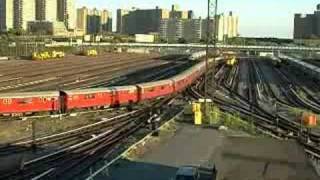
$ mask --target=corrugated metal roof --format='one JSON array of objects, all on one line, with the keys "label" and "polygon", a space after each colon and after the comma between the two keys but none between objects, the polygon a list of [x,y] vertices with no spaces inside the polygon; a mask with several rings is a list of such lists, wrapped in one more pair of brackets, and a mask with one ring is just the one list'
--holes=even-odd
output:
[{"label": "corrugated metal roof", "polygon": [[59,96],[59,92],[57,91],[45,91],[41,92],[28,92],[14,93],[10,93],[0,94],[0,98],[2,99],[19,98],[25,98],[42,97],[57,97]]}]

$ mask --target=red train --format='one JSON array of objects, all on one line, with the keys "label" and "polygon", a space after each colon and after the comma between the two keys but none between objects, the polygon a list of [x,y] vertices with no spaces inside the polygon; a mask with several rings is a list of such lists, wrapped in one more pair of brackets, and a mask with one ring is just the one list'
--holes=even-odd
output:
[{"label": "red train", "polygon": [[187,87],[193,83],[204,71],[205,67],[205,62],[201,62],[185,71],[169,79],[165,80],[143,83],[131,86],[110,87],[79,90],[70,90],[60,91],[20,93],[0,94],[0,115],[20,115],[31,114],[39,112],[68,112],[75,109],[92,108],[103,108],[120,106],[121,105],[132,104],[148,100],[166,96],[183,91]]}]

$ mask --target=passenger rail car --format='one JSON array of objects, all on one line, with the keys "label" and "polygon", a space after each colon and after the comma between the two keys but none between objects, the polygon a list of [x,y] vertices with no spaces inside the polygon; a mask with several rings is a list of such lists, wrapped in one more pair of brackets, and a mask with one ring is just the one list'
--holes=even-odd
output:
[{"label": "passenger rail car", "polygon": [[138,97],[139,101],[143,101],[153,99],[160,97],[169,95],[173,93],[174,91],[174,82],[171,80],[163,80],[159,81],[152,82],[146,83],[142,83],[137,85],[138,89]]},{"label": "passenger rail car", "polygon": [[0,114],[5,115],[12,115],[29,114],[37,112],[56,112],[60,110],[60,103],[61,99],[60,94],[58,91],[51,91],[49,92],[40,92],[20,93],[0,94]]},{"label": "passenger rail car", "polygon": [[[52,113],[59,112],[69,112],[77,109],[81,109],[94,108],[92,109],[111,107],[116,107],[122,105],[129,105],[174,94],[182,91],[189,86],[205,72],[205,62],[202,61],[189,69],[169,79],[127,86],[112,87],[76,90],[68,90],[44,92],[24,93],[0,94],[0,115],[21,115],[43,112],[48,112]],[[219,63],[221,59],[217,58]]]},{"label": "passenger rail car", "polygon": [[64,94],[65,111],[69,111],[74,109],[91,108],[99,108],[116,107],[122,104],[136,103],[138,101],[137,94],[137,86],[120,86],[118,87],[97,88],[91,89],[75,90],[63,91],[62,94]]}]

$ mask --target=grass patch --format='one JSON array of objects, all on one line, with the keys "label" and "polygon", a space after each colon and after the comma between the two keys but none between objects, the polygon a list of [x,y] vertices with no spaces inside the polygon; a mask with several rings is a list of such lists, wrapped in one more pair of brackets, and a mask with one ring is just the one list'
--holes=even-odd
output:
[{"label": "grass patch", "polygon": [[250,117],[246,120],[242,119],[239,113],[237,113],[233,114],[221,111],[218,107],[217,107],[210,104],[207,107],[207,118],[208,119],[204,120],[204,124],[211,126],[217,127],[221,126],[225,126],[233,130],[242,131],[247,133],[251,135],[260,135],[257,130],[254,124],[253,123],[253,119],[250,119]]}]

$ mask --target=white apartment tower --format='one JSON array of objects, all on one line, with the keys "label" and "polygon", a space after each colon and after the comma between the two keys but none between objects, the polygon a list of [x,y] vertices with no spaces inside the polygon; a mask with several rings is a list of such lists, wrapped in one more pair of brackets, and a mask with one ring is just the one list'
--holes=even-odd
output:
[{"label": "white apartment tower", "polygon": [[13,28],[13,1],[15,0],[0,0],[0,31],[4,32],[9,30]]},{"label": "white apartment tower", "polygon": [[77,29],[81,30],[85,34],[87,34],[87,22],[89,11],[89,9],[85,7],[81,7],[83,8],[77,9]]},{"label": "white apartment tower", "polygon": [[218,40],[221,41],[225,40],[226,38],[230,38],[237,37],[239,33],[239,17],[232,14],[234,13],[231,12],[227,15],[219,15],[218,20]]},{"label": "white apartment tower", "polygon": [[28,22],[33,21],[35,21],[35,9],[36,3],[35,5],[35,0],[14,0],[13,7],[14,11],[13,16],[13,28],[16,29],[20,29],[27,30],[27,28]]},{"label": "white apartment tower", "polygon": [[42,21],[46,21],[55,22],[57,21],[57,0],[36,0],[36,20]]},{"label": "white apartment tower", "polygon": [[70,30],[75,29],[76,23],[76,19],[75,4],[75,0],[57,0],[57,13],[58,21],[63,21],[68,30]]}]

